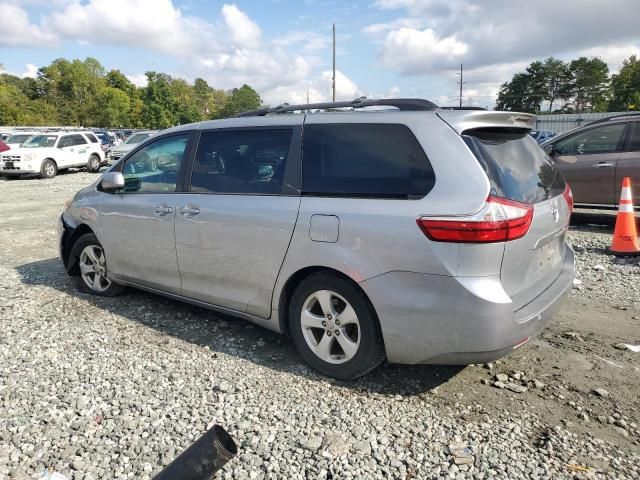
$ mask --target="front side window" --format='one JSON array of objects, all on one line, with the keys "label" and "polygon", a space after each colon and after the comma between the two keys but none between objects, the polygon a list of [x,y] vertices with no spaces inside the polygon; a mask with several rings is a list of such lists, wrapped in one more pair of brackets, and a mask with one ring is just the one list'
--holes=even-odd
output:
[{"label": "front side window", "polygon": [[122,172],[125,179],[124,192],[147,193],[160,193],[175,192],[179,168],[183,160],[189,137],[188,133],[164,138],[146,146],[128,158],[123,166]]},{"label": "front side window", "polygon": [[580,155],[612,153],[620,150],[620,141],[624,132],[626,124],[619,124],[604,126],[595,128],[581,132],[572,136],[567,139],[559,141],[554,145],[554,152],[560,155]]},{"label": "front side window", "polygon": [[202,133],[196,153],[191,179],[190,191],[194,192],[231,194],[278,194],[283,192],[283,178],[292,136],[292,129],[265,129],[255,130],[216,131]]},{"label": "front side window", "polygon": [[421,146],[409,128],[403,125],[391,124],[324,124],[305,126],[303,136],[303,193],[319,195],[405,198],[426,195],[433,187],[435,180],[434,172]]}]

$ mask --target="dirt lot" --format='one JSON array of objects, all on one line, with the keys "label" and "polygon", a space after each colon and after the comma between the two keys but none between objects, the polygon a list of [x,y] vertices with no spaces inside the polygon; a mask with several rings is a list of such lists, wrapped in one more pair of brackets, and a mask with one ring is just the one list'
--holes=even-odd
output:
[{"label": "dirt lot", "polygon": [[[74,478],[148,478],[213,423],[223,423],[239,441],[240,453],[220,475],[229,478],[640,478],[640,354],[614,347],[618,342],[640,344],[640,267],[636,260],[623,263],[603,253],[611,232],[611,215],[578,214],[569,239],[576,248],[579,281],[567,303],[543,334],[501,361],[466,368],[386,365],[358,382],[344,383],[327,380],[302,365],[289,340],[244,322],[135,290],[112,300],[78,294],[56,258],[55,223],[66,199],[97,176],[85,173],[68,173],[49,181],[0,179],[0,441],[0,478],[38,478],[46,467]],[[470,447],[473,463],[456,465],[446,446],[455,441]],[[507,389],[494,386],[498,374],[506,374]]]}]

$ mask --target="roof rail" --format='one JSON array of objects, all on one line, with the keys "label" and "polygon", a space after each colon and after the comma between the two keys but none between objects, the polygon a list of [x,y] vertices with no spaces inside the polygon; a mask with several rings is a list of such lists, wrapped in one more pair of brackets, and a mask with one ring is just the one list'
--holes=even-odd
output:
[{"label": "roof rail", "polygon": [[482,107],[474,106],[461,106],[463,107],[457,106],[442,106],[444,107],[439,107],[443,110],[451,110],[456,111],[460,110],[465,111],[467,110],[472,111],[480,110],[482,111],[486,111],[487,109]]},{"label": "roof rail", "polygon": [[403,111],[430,111],[437,110],[439,107],[430,101],[422,99],[403,98],[393,99],[366,99],[366,97],[361,97],[351,101],[332,102],[290,105],[286,103],[275,107],[270,107],[247,111],[234,115],[238,117],[265,116],[266,114],[290,112],[301,110],[322,110],[340,108],[362,108],[374,106],[388,106],[395,107]]},{"label": "roof rail", "polygon": [[611,120],[624,118],[629,117],[633,117],[640,116],[640,112],[631,112],[627,114],[620,114],[602,118],[589,122],[585,125],[597,124],[598,123],[605,122]]}]

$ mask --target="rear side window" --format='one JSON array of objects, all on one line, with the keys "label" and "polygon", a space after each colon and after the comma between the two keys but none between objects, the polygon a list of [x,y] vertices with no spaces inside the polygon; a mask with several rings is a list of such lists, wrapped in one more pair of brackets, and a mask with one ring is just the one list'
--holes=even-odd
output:
[{"label": "rear side window", "polygon": [[72,145],[82,145],[87,143],[86,139],[81,135],[79,134],[74,134],[70,136],[72,143]]},{"label": "rear side window", "polygon": [[98,140],[94,134],[90,133],[85,133],[86,137],[88,138],[91,143],[98,143]]},{"label": "rear side window", "polygon": [[293,131],[289,129],[242,130],[237,130],[204,132],[201,136],[196,153],[191,179],[190,191],[204,193],[233,194],[283,194],[283,182]]},{"label": "rear side window", "polygon": [[631,151],[635,152],[640,151],[640,122],[635,122],[633,125],[633,132],[631,138],[629,147],[629,151]]},{"label": "rear side window", "polygon": [[407,126],[394,124],[320,124],[305,126],[303,136],[303,190],[304,194],[356,197],[378,197],[401,198],[422,197],[432,189],[435,182],[434,172],[421,146]]},{"label": "rear side window", "polygon": [[543,201],[563,193],[566,185],[564,180],[556,165],[527,132],[515,129],[495,128],[469,130],[463,133],[463,138],[482,166],[488,176],[491,186],[491,195],[531,204]]}]

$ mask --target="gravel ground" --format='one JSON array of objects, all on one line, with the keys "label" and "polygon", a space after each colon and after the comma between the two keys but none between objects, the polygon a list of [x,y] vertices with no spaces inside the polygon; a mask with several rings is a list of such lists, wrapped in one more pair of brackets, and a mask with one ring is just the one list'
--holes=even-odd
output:
[{"label": "gravel ground", "polygon": [[149,478],[214,423],[223,424],[238,441],[240,454],[219,473],[219,478],[311,478],[328,479],[371,478],[493,478],[510,479],[603,478],[640,479],[640,355],[613,347],[620,342],[640,343],[637,291],[640,269],[636,262],[620,264],[602,252],[610,237],[610,227],[576,226],[568,238],[577,249],[579,285],[575,286],[569,301],[542,335],[499,362],[463,368],[385,365],[358,382],[336,382],[319,376],[302,364],[288,339],[241,321],[135,290],[111,300],[77,293],[56,257],[55,220],[67,198],[97,177],[87,173],[69,173],[50,180],[0,180],[0,396],[0,479],[37,479],[46,468],[74,479]]}]

